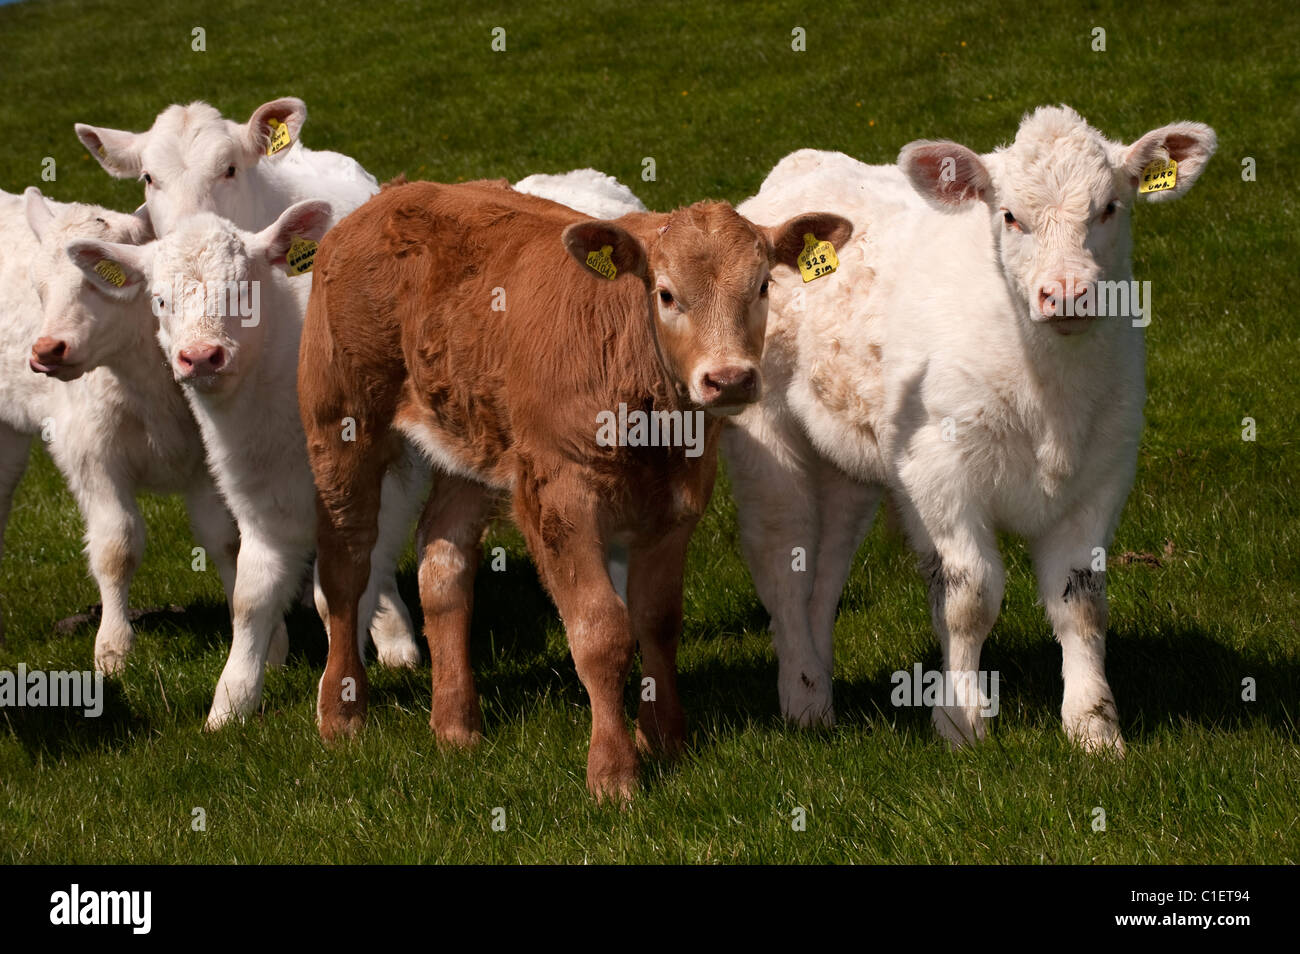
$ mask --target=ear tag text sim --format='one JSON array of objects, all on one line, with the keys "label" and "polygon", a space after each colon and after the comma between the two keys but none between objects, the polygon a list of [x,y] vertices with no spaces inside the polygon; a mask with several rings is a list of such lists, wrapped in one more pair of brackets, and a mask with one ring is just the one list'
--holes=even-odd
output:
[{"label": "ear tag text sim", "polygon": [[1166,191],[1175,188],[1177,176],[1177,162],[1171,158],[1165,159],[1157,158],[1143,167],[1138,193],[1142,194]]},{"label": "ear tag text sim", "polygon": [[587,267],[606,278],[612,280],[617,277],[617,269],[612,260],[612,246],[606,244],[598,251],[592,250],[585,259]]},{"label": "ear tag text sim", "polygon": [[804,233],[804,248],[797,259],[803,282],[807,283],[835,271],[839,263],[833,245],[828,241],[819,241],[813,233]]},{"label": "ear tag text sim", "polygon": [[300,275],[311,271],[314,263],[314,259],[319,243],[303,237],[295,237],[292,241],[286,254],[287,273],[291,275]]},{"label": "ear tag text sim", "polygon": [[126,282],[126,275],[119,264],[109,259],[101,259],[94,267],[95,273],[115,287],[122,288]]},{"label": "ear tag text sim", "polygon": [[288,125],[273,117],[268,119],[268,123],[271,128],[271,137],[267,148],[266,155],[271,156],[288,147],[291,143],[291,139]]}]

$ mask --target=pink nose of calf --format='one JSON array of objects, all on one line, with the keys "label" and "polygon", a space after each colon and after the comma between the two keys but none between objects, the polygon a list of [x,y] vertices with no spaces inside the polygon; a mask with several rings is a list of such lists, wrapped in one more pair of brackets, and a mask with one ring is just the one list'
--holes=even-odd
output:
[{"label": "pink nose of calf", "polygon": [[[1084,317],[1079,301],[1090,287],[1088,282],[1068,282],[1063,279],[1058,279],[1041,285],[1038,295],[1038,309],[1043,316],[1048,318],[1065,316],[1066,315]],[[1073,307],[1066,309],[1067,297]]]},{"label": "pink nose of calf", "polygon": [[62,340],[45,336],[38,339],[32,347],[32,357],[35,363],[52,368],[62,364],[67,351],[67,343]]},{"label": "pink nose of calf", "polygon": [[223,348],[217,345],[204,345],[182,348],[177,357],[177,364],[184,378],[195,378],[214,375],[226,364],[226,353]]},{"label": "pink nose of calf", "polygon": [[725,406],[750,403],[758,397],[758,374],[754,367],[728,366],[707,371],[703,376],[701,386],[702,396],[706,406]]}]

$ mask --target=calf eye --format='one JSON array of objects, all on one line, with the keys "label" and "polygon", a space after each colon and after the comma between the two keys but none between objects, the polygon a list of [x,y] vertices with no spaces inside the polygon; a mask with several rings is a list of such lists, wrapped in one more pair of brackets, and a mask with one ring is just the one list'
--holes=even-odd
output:
[{"label": "calf eye", "polygon": [[1117,210],[1117,200],[1111,200],[1107,205],[1102,213],[1101,220],[1104,221],[1108,220]]},{"label": "calf eye", "polygon": [[762,283],[760,287],[759,293],[760,297],[766,297],[768,293],[769,287],[769,280],[765,279]]},{"label": "calf eye", "polygon": [[1010,211],[1004,210],[1004,220],[1007,225],[1016,225],[1016,220],[1014,216]]},{"label": "calf eye", "polygon": [[236,173],[236,168],[234,165],[230,165],[227,169],[225,175],[226,178],[233,178]]},{"label": "calf eye", "polygon": [[153,182],[152,178],[150,174],[146,172],[144,175],[144,180],[147,185],[151,185]]},{"label": "calf eye", "polygon": [[668,306],[672,306],[674,303],[674,298],[671,292],[665,289],[659,289],[659,298],[663,305]]}]

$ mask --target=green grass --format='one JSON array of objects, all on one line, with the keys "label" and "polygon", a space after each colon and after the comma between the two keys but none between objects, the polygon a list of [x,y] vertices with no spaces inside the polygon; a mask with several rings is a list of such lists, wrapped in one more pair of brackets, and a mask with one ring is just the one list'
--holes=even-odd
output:
[{"label": "green grass", "polygon": [[[653,208],[752,194],[776,160],[797,147],[838,148],[869,162],[889,162],[911,138],[947,136],[983,151],[1011,138],[1023,111],[1067,101],[1115,139],[1181,118],[1214,125],[1221,150],[1188,198],[1136,214],[1135,269],[1157,292],[1150,342],[1148,419],[1138,476],[1114,549],[1161,554],[1161,566],[1112,563],[1108,666],[1130,751],[1124,762],[1090,759],[1066,746],[1059,726],[1060,654],[1042,617],[1021,545],[1006,541],[1010,585],[984,664],[1002,673],[1002,711],[987,745],[951,755],[933,738],[926,712],[889,706],[890,672],[939,660],[914,562],[896,537],[879,525],[859,553],[837,621],[836,730],[803,734],[780,726],[766,620],[738,552],[734,506],[724,480],[692,545],[681,666],[692,746],[681,764],[647,766],[643,797],[627,812],[592,805],[583,784],[590,716],[557,620],[514,531],[502,525],[486,544],[508,547],[508,571],[480,574],[473,642],[488,741],[472,754],[439,753],[428,731],[429,672],[373,672],[371,721],[359,741],[327,751],[311,723],[325,640],[311,613],[294,612],[290,666],[269,676],[261,718],[213,736],[199,730],[226,651],[228,621],[215,575],[191,572],[185,517],[177,500],[148,500],[149,550],[133,590],[133,606],[185,605],[187,614],[144,619],[135,653],[98,721],[46,710],[0,709],[0,860],[7,862],[717,861],[782,862],[1294,862],[1300,859],[1300,655],[1297,325],[1295,321],[1300,20],[1288,2],[1181,6],[1148,20],[1124,4],[1015,0],[983,10],[950,2],[878,5],[582,3],[520,13],[513,2],[272,5],[235,0],[193,6],[53,0],[0,8],[0,187],[13,192],[37,182],[52,196],[134,208],[140,186],[107,178],[71,134],[75,120],[141,130],[166,103],[203,97],[239,119],[270,97],[298,94],[310,104],[306,143],[349,152],[376,174],[456,180],[595,166],[630,183]],[[38,449],[8,527],[0,590],[8,637],[0,667],[88,668],[94,627],[55,636],[54,623],[98,600],[79,551],[80,518],[54,467]],[[400,577],[409,603],[418,607],[409,555]],[[58,182],[39,183],[42,157],[57,159]],[[506,27],[508,52],[490,52],[491,27]],[[792,27],[806,27],[808,53],[790,52]],[[1107,52],[1090,51],[1092,27],[1107,28]],[[192,27],[206,28],[207,52],[190,52]],[[1257,679],[1258,701],[1241,701],[1241,679]],[[656,158],[657,182],[639,180],[645,156]],[[1240,439],[1244,416],[1257,420],[1258,441]],[[206,809],[207,831],[190,830],[193,808]],[[1245,156],[1257,160],[1257,182],[1240,178]],[[794,808],[807,810],[807,831],[791,830]],[[506,832],[490,827],[496,806],[506,808]],[[1093,831],[1094,807],[1106,810],[1106,831]]]}]

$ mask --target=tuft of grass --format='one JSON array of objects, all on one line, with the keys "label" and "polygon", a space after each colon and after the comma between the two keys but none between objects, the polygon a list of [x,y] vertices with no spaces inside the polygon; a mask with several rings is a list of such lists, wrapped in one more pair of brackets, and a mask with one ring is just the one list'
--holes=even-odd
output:
[{"label": "tuft of grass", "polygon": [[[1060,656],[1042,616],[1022,546],[1007,539],[1008,591],[984,663],[1002,674],[1001,711],[990,743],[955,755],[935,741],[925,712],[890,705],[891,673],[939,658],[911,555],[882,525],[863,543],[837,621],[836,729],[804,734],[780,725],[766,618],[739,554],[734,507],[725,477],[694,540],[687,574],[681,686],[691,725],[691,750],[679,764],[648,764],[641,799],[627,812],[592,805],[583,786],[590,717],[559,624],[515,530],[497,525],[484,548],[506,547],[507,571],[481,570],[472,643],[488,738],[474,753],[439,752],[428,733],[429,673],[373,670],[371,721],[359,741],[326,750],[311,721],[326,641],[310,611],[293,612],[289,666],[269,675],[261,714],[244,726],[209,735],[199,730],[227,649],[229,621],[215,574],[190,571],[191,538],[177,500],[145,499],[149,549],[132,591],[133,606],[186,606],[141,620],[136,651],[96,720],[51,710],[0,709],[0,861],[11,862],[838,862],[1215,863],[1300,861],[1294,780],[1300,775],[1300,654],[1297,323],[1281,303],[1295,298],[1297,200],[1285,159],[1297,152],[1300,23],[1280,2],[1180,9],[1178,16],[1138,22],[1124,4],[1015,0],[989,9],[945,0],[812,10],[797,3],[521,6],[494,0],[467,7],[391,0],[302,10],[233,0],[167,6],[100,0],[54,0],[1,7],[0,187],[133,209],[141,187],[107,178],[73,137],[74,121],[144,130],[165,104],[203,98],[241,120],[266,99],[294,94],[308,101],[307,145],[350,153],[375,173],[452,181],[594,166],[629,182],[652,208],[752,194],[779,158],[799,147],[837,148],[868,162],[890,162],[912,138],[952,138],[984,151],[1011,138],[1022,113],[1042,103],[1069,102],[1113,138],[1128,140],[1173,119],[1201,119],[1217,128],[1221,150],[1188,198],[1136,214],[1135,272],[1155,287],[1155,319],[1148,333],[1150,398],[1139,472],[1114,548],[1137,558],[1112,564],[1109,669],[1130,751],[1126,760],[1090,759],[1066,745],[1059,728]],[[48,457],[37,447],[7,530],[0,594],[7,636],[0,667],[88,668],[94,626],[56,636],[53,624],[98,600],[80,552],[81,519]],[[399,580],[409,604],[419,611],[409,551]],[[807,53],[791,52],[793,27],[807,30]],[[1106,52],[1091,51],[1093,27],[1107,29]],[[507,51],[491,51],[496,26],[506,29]],[[206,53],[191,50],[194,28],[205,29]],[[1244,417],[1255,419],[1258,439],[1242,441]],[[41,181],[44,158],[54,158],[57,180]],[[644,158],[655,158],[656,180],[641,180]],[[1243,159],[1255,159],[1256,181],[1242,179]],[[491,829],[496,807],[505,809],[506,831]],[[1254,679],[1257,698],[1244,702],[1242,680]]]}]

